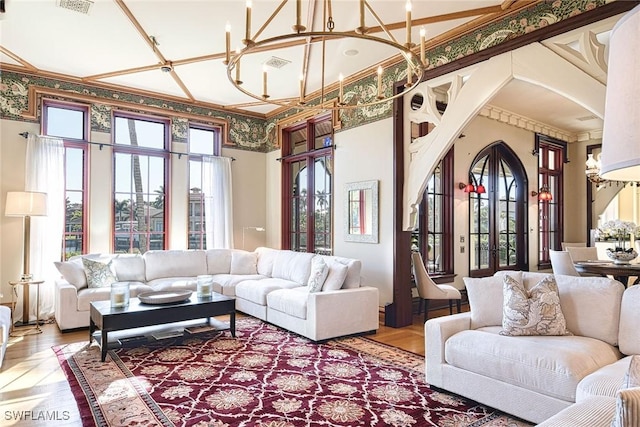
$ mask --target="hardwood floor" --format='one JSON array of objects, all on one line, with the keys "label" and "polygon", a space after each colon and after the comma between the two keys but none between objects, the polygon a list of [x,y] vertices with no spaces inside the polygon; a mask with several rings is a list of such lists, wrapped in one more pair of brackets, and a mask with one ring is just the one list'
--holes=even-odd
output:
[{"label": "hardwood floor", "polygon": [[[73,396],[55,355],[52,350],[52,346],[88,340],[88,329],[62,333],[54,323],[42,325],[43,333],[36,335],[15,336],[10,338],[2,368],[0,368],[0,426],[81,426],[80,416]],[[423,315],[415,314],[413,318],[413,325],[401,328],[384,327],[382,315],[380,328],[375,335],[366,336],[371,339],[421,355],[425,353]],[[448,309],[430,311],[429,318],[448,314]],[[24,328],[16,328],[16,335],[20,335]],[[468,305],[463,305],[463,311],[468,309]]]}]

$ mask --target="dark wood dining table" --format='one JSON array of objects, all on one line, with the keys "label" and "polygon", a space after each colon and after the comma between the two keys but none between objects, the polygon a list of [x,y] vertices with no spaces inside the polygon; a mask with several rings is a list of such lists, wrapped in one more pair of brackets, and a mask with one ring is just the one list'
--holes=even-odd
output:
[{"label": "dark wood dining table", "polygon": [[[620,282],[627,287],[636,284],[640,282],[640,264],[616,264],[612,262],[600,260],[595,260],[593,261],[581,261],[573,263],[576,269],[579,273],[597,274],[604,276],[611,276],[616,280]],[[632,283],[629,283],[629,277],[635,277]]]}]

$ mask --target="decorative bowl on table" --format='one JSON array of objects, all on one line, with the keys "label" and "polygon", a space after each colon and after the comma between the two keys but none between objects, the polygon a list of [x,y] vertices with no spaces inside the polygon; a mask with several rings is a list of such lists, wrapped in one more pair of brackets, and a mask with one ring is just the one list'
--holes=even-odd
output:
[{"label": "decorative bowl on table", "polygon": [[188,290],[179,290],[175,291],[159,291],[147,292],[139,294],[138,297],[141,302],[147,304],[168,304],[180,302],[190,299],[192,291]]},{"label": "decorative bowl on table", "polygon": [[638,253],[633,249],[623,249],[619,248],[613,249],[609,248],[605,250],[607,255],[615,264],[623,265],[628,264],[638,256]]}]

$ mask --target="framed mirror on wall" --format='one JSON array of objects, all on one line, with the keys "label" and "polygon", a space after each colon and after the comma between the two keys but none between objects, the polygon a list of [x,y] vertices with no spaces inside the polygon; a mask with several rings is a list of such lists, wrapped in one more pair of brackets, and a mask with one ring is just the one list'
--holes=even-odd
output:
[{"label": "framed mirror on wall", "polygon": [[345,184],[344,226],[344,237],[346,241],[365,243],[378,243],[378,180],[349,183]]}]

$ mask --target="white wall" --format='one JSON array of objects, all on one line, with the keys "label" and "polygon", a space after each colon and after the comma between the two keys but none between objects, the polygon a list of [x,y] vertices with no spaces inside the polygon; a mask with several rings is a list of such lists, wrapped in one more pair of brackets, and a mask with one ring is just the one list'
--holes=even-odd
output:
[{"label": "white wall", "polygon": [[[335,134],[335,143],[337,147],[335,151],[334,208],[334,251],[336,255],[359,259],[362,261],[362,277],[365,285],[374,286],[379,289],[381,307],[393,301],[393,209],[394,205],[393,184],[393,124],[391,118]],[[345,242],[344,237],[343,225],[344,219],[344,186],[348,183],[370,180],[379,180],[379,244],[367,243]]]}]

